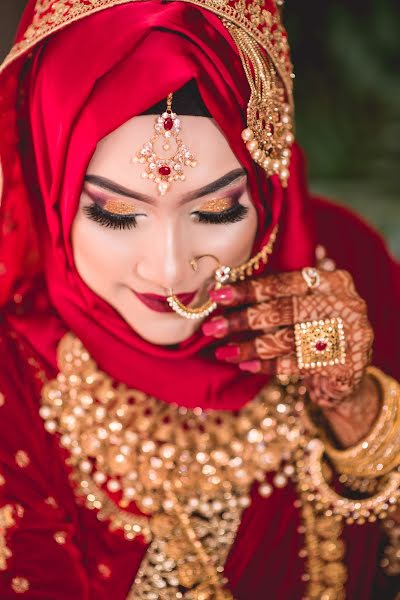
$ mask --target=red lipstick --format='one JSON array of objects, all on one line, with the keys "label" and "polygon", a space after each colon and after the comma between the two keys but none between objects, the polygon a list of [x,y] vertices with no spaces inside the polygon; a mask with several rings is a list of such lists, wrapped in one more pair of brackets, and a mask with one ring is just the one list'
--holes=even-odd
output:
[{"label": "red lipstick", "polygon": [[[172,308],[168,304],[166,296],[161,296],[154,294],[145,294],[139,293],[134,291],[135,296],[146,306],[152,310],[159,312],[173,312]],[[193,292],[189,293],[175,294],[179,301],[186,305],[190,305],[198,292]]]}]

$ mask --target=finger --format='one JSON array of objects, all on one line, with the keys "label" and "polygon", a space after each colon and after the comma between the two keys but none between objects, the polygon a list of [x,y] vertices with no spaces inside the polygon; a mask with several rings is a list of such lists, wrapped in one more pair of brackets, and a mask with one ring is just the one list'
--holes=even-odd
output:
[{"label": "finger", "polygon": [[[216,302],[224,305],[235,306],[242,304],[251,304],[268,301],[274,298],[279,298],[289,296],[303,296],[307,294],[309,290],[307,284],[300,271],[294,271],[265,276],[252,280],[247,280],[231,285],[225,286],[218,290],[211,290],[210,297]],[[324,272],[320,273],[321,282],[317,292],[324,294],[340,293],[346,296],[358,296],[351,276],[348,272],[338,270],[333,272]]]},{"label": "finger", "polygon": [[292,328],[282,328],[274,333],[257,337],[253,340],[234,345],[229,345],[216,349],[216,356],[218,359],[225,360],[232,363],[237,363],[245,361],[250,361],[254,359],[269,360],[293,352],[295,347],[294,332]]},{"label": "finger", "polygon": [[303,322],[324,319],[339,316],[344,320],[347,326],[354,327],[360,316],[366,314],[366,303],[359,297],[350,298],[341,296],[325,295],[316,292],[310,295],[302,296],[284,297],[253,305],[241,310],[232,312],[224,316],[217,317],[203,324],[203,333],[218,338],[222,338],[230,334],[248,331],[270,331],[278,327],[292,325]]},{"label": "finger", "polygon": [[274,299],[269,302],[254,305],[250,307],[232,313],[223,317],[217,317],[205,323],[202,329],[204,334],[213,336],[219,338],[234,333],[252,330],[267,330],[281,326],[289,325],[293,324],[293,303],[291,298],[283,298],[281,299]]},{"label": "finger", "polygon": [[244,371],[256,374],[263,374],[273,376],[283,376],[287,377],[298,376],[300,373],[297,363],[297,359],[295,354],[289,354],[270,360],[261,360],[257,359],[249,361],[246,361],[239,363],[239,368]]},{"label": "finger", "polygon": [[300,297],[296,296],[292,297],[293,307],[293,318],[295,323],[325,319],[340,316],[345,323],[347,327],[353,327],[360,316],[366,314],[366,303],[359,296],[353,297],[342,295],[340,290],[335,294],[329,294],[313,293],[309,295]]}]

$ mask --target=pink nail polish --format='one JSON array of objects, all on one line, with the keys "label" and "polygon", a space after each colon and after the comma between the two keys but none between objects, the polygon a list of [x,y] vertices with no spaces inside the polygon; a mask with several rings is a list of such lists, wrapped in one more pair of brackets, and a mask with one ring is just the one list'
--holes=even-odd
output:
[{"label": "pink nail polish", "polygon": [[211,290],[209,293],[210,298],[215,302],[225,304],[231,303],[234,298],[234,291],[232,287],[227,286],[218,290]]},{"label": "pink nail polish", "polygon": [[217,318],[205,323],[202,327],[203,332],[206,336],[223,337],[227,333],[228,329],[228,323],[226,319],[222,318]]},{"label": "pink nail polish", "polygon": [[253,361],[246,361],[239,363],[239,367],[241,370],[253,373],[259,373],[261,369],[261,365],[260,361],[256,360],[251,360]]},{"label": "pink nail polish", "polygon": [[231,345],[232,346],[227,346],[219,348],[217,348],[215,353],[217,358],[221,360],[232,361],[234,362],[238,358],[240,354],[240,350],[239,346]]}]

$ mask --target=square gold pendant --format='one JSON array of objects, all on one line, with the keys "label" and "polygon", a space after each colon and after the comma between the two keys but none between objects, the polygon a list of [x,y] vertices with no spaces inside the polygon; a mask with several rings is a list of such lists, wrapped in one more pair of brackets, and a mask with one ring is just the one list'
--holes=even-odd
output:
[{"label": "square gold pendant", "polygon": [[345,337],[343,327],[343,320],[339,317],[329,319],[299,323],[295,325],[295,341],[298,365],[300,369],[304,369],[317,368],[325,366],[333,366],[339,364],[344,364],[346,360],[345,343]]}]

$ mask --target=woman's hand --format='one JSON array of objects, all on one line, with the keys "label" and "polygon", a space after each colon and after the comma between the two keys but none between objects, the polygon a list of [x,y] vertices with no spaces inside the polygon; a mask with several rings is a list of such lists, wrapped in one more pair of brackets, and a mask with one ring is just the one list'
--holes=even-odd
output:
[{"label": "woman's hand", "polygon": [[[214,319],[203,326],[204,334],[220,337],[240,332],[255,332],[255,337],[250,341],[228,345],[217,349],[217,358],[238,364],[241,369],[253,372],[292,376],[301,375],[314,402],[331,406],[336,401],[340,401],[352,394],[358,387],[368,364],[373,338],[373,332],[368,321],[366,304],[357,294],[351,276],[345,271],[320,272],[321,283],[317,289],[310,290],[301,272],[292,272],[265,276],[255,280],[240,282],[211,292],[211,297],[220,304],[230,308],[246,306]],[[295,323],[324,320],[339,316],[343,322],[346,341],[346,364],[299,370],[296,354],[294,328]]]},{"label": "woman's hand", "polygon": [[[368,412],[372,417],[371,425],[376,416],[379,402],[376,394],[374,398],[377,410],[371,410],[371,391],[364,381],[365,370],[369,363],[373,339],[373,332],[368,320],[366,303],[359,296],[349,273],[340,270],[332,272],[319,271],[320,281],[318,288],[311,290],[301,272],[290,272],[267,276],[226,286],[211,293],[212,298],[221,305],[234,309],[223,316],[215,318],[202,326],[204,333],[220,339],[234,333],[253,332],[255,337],[249,341],[226,345],[217,349],[216,358],[238,364],[239,368],[256,373],[261,373],[292,376],[299,375],[308,389],[311,400],[333,416],[333,421],[341,404],[352,423],[350,405],[359,412],[362,405],[363,389],[368,389]],[[296,323],[325,320],[336,317],[342,318],[345,338],[346,358],[344,364],[303,369],[299,368],[296,353],[294,327]]]}]

